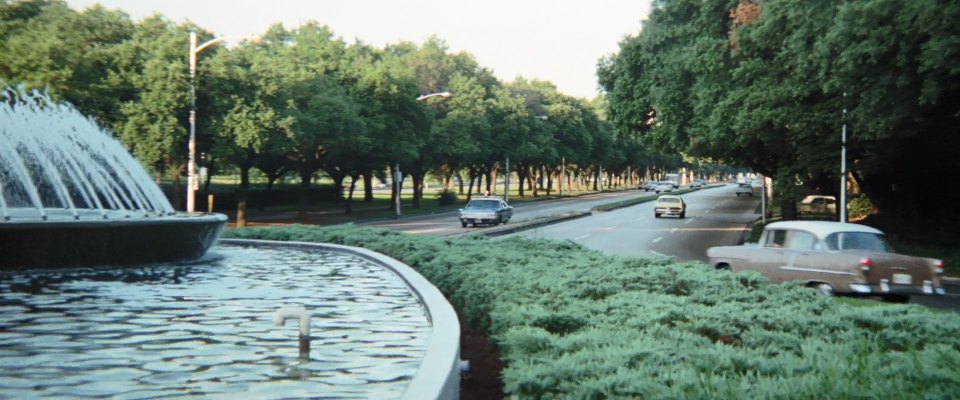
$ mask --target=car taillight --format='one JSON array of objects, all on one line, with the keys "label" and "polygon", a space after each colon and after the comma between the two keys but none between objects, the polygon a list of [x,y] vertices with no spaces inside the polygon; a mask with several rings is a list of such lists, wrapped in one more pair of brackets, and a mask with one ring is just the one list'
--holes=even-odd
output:
[{"label": "car taillight", "polygon": [[935,259],[933,263],[934,271],[937,274],[943,274],[944,270],[944,264],[943,260]]},{"label": "car taillight", "polygon": [[871,259],[867,258],[861,258],[859,262],[860,266],[860,269],[864,271],[869,271],[872,266],[873,266],[873,262]]}]

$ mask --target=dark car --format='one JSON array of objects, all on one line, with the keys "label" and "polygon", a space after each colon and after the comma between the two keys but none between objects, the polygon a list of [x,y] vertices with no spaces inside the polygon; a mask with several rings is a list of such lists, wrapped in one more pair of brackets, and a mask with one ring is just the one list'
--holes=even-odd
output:
[{"label": "dark car", "polygon": [[471,199],[465,207],[459,210],[459,217],[462,227],[466,227],[469,223],[475,227],[482,224],[487,225],[495,225],[508,223],[513,214],[513,207],[509,205],[502,198],[495,196],[485,196]]}]

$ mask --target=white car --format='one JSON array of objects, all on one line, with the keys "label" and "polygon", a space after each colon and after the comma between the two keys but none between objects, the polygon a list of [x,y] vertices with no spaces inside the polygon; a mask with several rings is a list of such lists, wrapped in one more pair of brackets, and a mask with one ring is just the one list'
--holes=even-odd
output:
[{"label": "white car", "polygon": [[736,191],[736,196],[739,197],[743,195],[744,196],[753,196],[753,189],[750,183],[740,183],[737,188]]},{"label": "white car", "polygon": [[836,213],[836,199],[834,196],[820,195],[810,195],[805,197],[802,201],[797,204],[797,212],[801,214],[805,213],[814,214],[832,214]]},{"label": "white car", "polygon": [[661,181],[663,182],[658,182],[654,188],[654,190],[657,194],[665,192],[673,192],[674,188],[675,188],[672,182],[666,181]]}]

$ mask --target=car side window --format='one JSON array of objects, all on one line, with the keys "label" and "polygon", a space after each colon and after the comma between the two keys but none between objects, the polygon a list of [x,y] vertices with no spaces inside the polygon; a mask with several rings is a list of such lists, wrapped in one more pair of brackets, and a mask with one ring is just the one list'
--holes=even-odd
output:
[{"label": "car side window", "polygon": [[812,233],[800,231],[790,231],[786,236],[784,247],[796,250],[808,250],[813,249],[816,240]]},{"label": "car side window", "polygon": [[787,231],[783,230],[772,230],[767,232],[766,239],[764,246],[767,247],[775,247],[779,248],[784,246]]}]

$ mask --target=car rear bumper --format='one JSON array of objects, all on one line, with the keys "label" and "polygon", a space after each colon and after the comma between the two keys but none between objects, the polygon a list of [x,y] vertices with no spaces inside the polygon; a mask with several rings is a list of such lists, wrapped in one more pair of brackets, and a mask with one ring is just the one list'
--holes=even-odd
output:
[{"label": "car rear bumper", "polygon": [[683,210],[678,208],[655,208],[655,212],[656,214],[665,215],[681,215],[683,212]]},{"label": "car rear bumper", "polygon": [[946,294],[946,290],[939,286],[935,286],[932,281],[923,281],[922,285],[902,285],[890,284],[885,278],[878,284],[872,284],[854,283],[848,284],[851,292],[859,294],[879,294],[902,295],[929,295]]},{"label": "car rear bumper", "polygon": [[500,220],[497,218],[460,218],[461,223],[476,224],[490,224],[498,222]]}]

